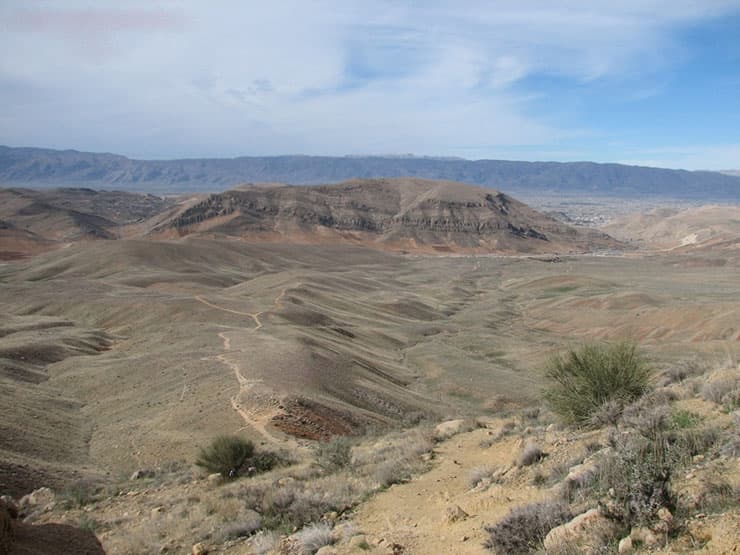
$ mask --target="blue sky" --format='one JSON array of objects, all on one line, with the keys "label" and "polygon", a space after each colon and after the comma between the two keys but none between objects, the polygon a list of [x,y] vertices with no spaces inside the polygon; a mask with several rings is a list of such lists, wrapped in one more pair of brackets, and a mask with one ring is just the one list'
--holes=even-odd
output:
[{"label": "blue sky", "polygon": [[0,144],[114,152],[141,158],[296,154],[413,154],[524,160],[609,161],[692,169],[740,169],[740,0],[603,0],[393,1],[221,1],[209,2],[162,0],[118,2],[5,0],[0,7]]}]

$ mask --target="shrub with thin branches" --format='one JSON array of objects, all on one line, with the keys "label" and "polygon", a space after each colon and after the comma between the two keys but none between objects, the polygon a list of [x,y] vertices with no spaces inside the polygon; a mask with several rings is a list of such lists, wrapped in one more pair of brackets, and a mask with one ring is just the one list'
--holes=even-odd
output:
[{"label": "shrub with thin branches", "polygon": [[310,525],[302,529],[295,534],[295,538],[301,548],[303,555],[313,555],[322,547],[332,544],[332,538],[331,527],[325,523],[319,523]]},{"label": "shrub with thin branches", "polygon": [[554,502],[525,505],[512,510],[508,515],[495,524],[484,527],[490,535],[484,546],[495,551],[500,554],[521,554],[528,553],[541,547],[542,542],[547,534],[551,529],[568,521],[572,516],[566,505]]},{"label": "shrub with thin branches", "polygon": [[577,349],[571,348],[565,354],[552,357],[548,362],[545,369],[545,375],[551,383],[545,392],[545,398],[553,411],[569,424],[588,425],[592,417],[605,403],[616,403],[623,405],[641,396],[648,390],[653,369],[639,352],[635,343],[624,341],[611,344],[587,344]]},{"label": "shrub with thin branches", "polygon": [[212,473],[218,473],[225,477],[233,477],[238,475],[243,465],[254,454],[254,446],[252,442],[236,436],[221,435],[217,437],[206,447],[201,448],[200,453],[194,463]]}]

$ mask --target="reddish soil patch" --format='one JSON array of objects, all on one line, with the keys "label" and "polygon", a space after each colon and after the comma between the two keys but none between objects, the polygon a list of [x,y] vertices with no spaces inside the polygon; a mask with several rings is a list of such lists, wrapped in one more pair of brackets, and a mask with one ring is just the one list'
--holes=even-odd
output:
[{"label": "reddish soil patch", "polygon": [[272,424],[283,433],[300,438],[314,440],[327,440],[334,436],[341,436],[352,435],[363,426],[350,412],[337,410],[304,398],[293,398],[285,401],[282,406],[284,411],[272,418]]}]

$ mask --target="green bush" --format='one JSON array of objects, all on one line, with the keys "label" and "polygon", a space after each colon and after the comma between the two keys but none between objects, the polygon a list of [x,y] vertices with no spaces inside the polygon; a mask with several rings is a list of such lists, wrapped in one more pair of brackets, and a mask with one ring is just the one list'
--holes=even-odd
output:
[{"label": "green bush", "polygon": [[221,435],[215,438],[209,446],[202,448],[195,462],[195,464],[203,468],[212,473],[218,473],[225,477],[234,477],[238,475],[243,465],[254,454],[254,446],[252,442],[236,436]]},{"label": "green bush", "polygon": [[578,349],[571,348],[565,355],[557,355],[549,360],[545,369],[545,374],[550,383],[545,392],[545,398],[552,410],[568,423],[579,425],[589,424],[592,417],[607,403],[623,405],[639,397],[648,390],[653,370],[642,355],[638,352],[636,344],[626,341],[610,344],[587,344]]}]

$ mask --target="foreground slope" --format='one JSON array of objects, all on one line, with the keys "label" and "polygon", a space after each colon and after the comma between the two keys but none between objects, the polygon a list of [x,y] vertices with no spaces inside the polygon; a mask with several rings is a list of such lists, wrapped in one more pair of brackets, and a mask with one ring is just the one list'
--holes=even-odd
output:
[{"label": "foreground slope", "polygon": [[464,251],[518,253],[578,252],[618,247],[620,243],[599,232],[571,227],[548,217],[500,192],[452,182],[404,178],[400,179],[355,180],[339,184],[307,187],[283,186],[261,187],[249,186],[212,195],[154,228],[152,237],[170,237],[207,233],[215,233],[259,240],[320,243],[343,242],[398,249],[438,251]]}]

